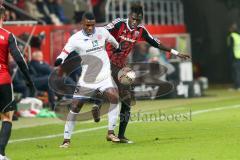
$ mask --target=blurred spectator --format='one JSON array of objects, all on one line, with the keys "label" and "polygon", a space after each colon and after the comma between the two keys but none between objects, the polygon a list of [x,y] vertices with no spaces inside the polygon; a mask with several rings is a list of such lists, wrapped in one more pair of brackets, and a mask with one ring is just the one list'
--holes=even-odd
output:
[{"label": "blurred spectator", "polygon": [[48,13],[53,23],[53,24],[58,25],[62,25],[62,24],[58,16],[57,17],[56,9],[56,5],[55,0],[46,0],[44,1],[46,6],[47,7],[45,11]]},{"label": "blurred spectator", "polygon": [[145,62],[147,59],[146,58],[148,51],[148,45],[145,43],[140,43],[142,42],[138,43],[137,43],[134,48],[133,51],[132,61],[135,62]]},{"label": "blurred spectator", "polygon": [[63,5],[63,0],[55,0],[55,12],[57,16],[60,20],[62,23],[67,24],[71,21],[65,16]]},{"label": "blurred spectator", "polygon": [[5,20],[8,21],[16,21],[17,19],[17,17],[14,11],[7,9],[6,8],[5,16]]},{"label": "blurred spectator", "polygon": [[36,4],[37,0],[26,0],[25,5],[25,10],[33,17],[39,19],[41,19],[45,21],[46,20],[43,14],[39,12],[39,11]]},{"label": "blurred spectator", "polygon": [[52,20],[51,19],[49,11],[44,1],[42,0],[37,0],[36,4],[37,6],[38,11],[42,14],[44,15],[44,21],[48,24],[53,24]]},{"label": "blurred spectator", "polygon": [[25,0],[18,0],[17,5],[16,3],[17,7],[18,7],[23,10],[25,9]]},{"label": "blurred spectator", "polygon": [[73,2],[75,9],[74,7],[75,12],[74,15],[74,19],[75,23],[80,23],[81,21],[82,16],[84,12],[89,11],[89,7],[87,1],[85,0],[73,0]]},{"label": "blurred spectator", "polygon": [[39,91],[44,91],[48,92],[48,100],[50,104],[52,110],[53,109],[54,109],[55,100],[55,96],[52,90],[49,88],[48,83],[48,79],[50,74],[52,70],[50,66],[46,63],[43,60],[43,54],[41,50],[33,52],[32,56],[32,60],[30,62],[30,69],[32,77],[33,80],[36,87]]},{"label": "blurred spectator", "polygon": [[39,11],[39,12],[43,14],[45,18],[44,18],[46,23],[49,24],[62,25],[62,24],[54,12],[54,7],[53,0],[45,0],[47,1],[41,0],[37,0],[37,7]]},{"label": "blurred spectator", "polygon": [[232,66],[232,73],[234,84],[234,89],[236,89],[240,91],[240,35],[238,31],[238,27],[236,23],[234,23],[230,26],[229,30],[228,41],[229,55],[231,60]]},{"label": "blurred spectator", "polygon": [[12,56],[9,56],[9,69],[12,77],[13,85],[14,92],[19,93],[21,93],[21,98],[25,98],[30,96],[29,93],[28,86],[27,88],[26,82],[22,73],[18,68],[17,65],[13,59]]},{"label": "blurred spectator", "polygon": [[5,0],[5,1],[14,5],[16,5],[18,1],[19,0]]},{"label": "blurred spectator", "polygon": [[149,62],[154,63],[158,63],[166,67],[167,68],[166,79],[167,79],[170,80],[168,79],[174,80],[175,78],[174,74],[175,70],[175,67],[166,59],[165,54],[162,54],[160,50],[157,48],[151,46],[148,51],[147,60]]},{"label": "blurred spectator", "polygon": [[[17,37],[19,37],[19,38],[26,42],[28,41],[30,36],[31,36],[30,45],[34,51],[34,49],[40,50],[42,43],[42,42],[45,38],[45,36],[46,36],[44,31],[43,31],[41,32],[37,35],[32,35],[32,37],[29,33],[25,32]],[[19,43],[19,47],[20,45],[22,43]],[[24,47],[24,44],[23,45]]]},{"label": "blurred spectator", "polygon": [[105,8],[106,0],[91,0],[92,8],[93,8],[93,12],[96,18],[96,22],[98,23],[102,23],[105,22]]}]

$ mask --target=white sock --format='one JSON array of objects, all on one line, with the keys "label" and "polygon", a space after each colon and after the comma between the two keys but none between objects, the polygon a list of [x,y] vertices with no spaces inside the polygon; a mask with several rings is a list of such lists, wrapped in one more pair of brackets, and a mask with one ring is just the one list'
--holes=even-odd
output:
[{"label": "white sock", "polygon": [[75,126],[76,120],[76,116],[77,118],[78,113],[73,113],[75,112],[70,111],[68,115],[67,120],[65,124],[64,133],[64,139],[71,139],[71,136]]},{"label": "white sock", "polygon": [[114,104],[110,103],[110,106],[108,114],[108,130],[114,130],[117,124],[118,117],[119,113],[119,109],[120,103],[116,104]]}]

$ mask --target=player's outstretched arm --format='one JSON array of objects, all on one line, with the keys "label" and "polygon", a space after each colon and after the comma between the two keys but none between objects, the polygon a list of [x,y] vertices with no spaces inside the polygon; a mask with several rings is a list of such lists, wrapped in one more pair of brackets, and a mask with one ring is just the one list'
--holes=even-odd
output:
[{"label": "player's outstretched arm", "polygon": [[143,29],[143,33],[142,38],[146,41],[151,45],[154,47],[159,48],[161,50],[169,52],[172,54],[177,56],[182,59],[186,60],[190,58],[190,56],[185,54],[183,54],[177,51],[166,46],[162,44],[156,39],[153,38],[148,31],[144,28]]},{"label": "player's outstretched arm", "polygon": [[10,52],[12,56],[16,62],[19,67],[21,71],[24,75],[27,81],[27,84],[29,88],[31,93],[30,92],[30,96],[34,96],[35,94],[36,89],[35,88],[34,84],[31,78],[29,73],[29,69],[26,62],[25,61],[20,51],[17,46],[17,42],[16,39],[13,34],[10,34],[9,37],[9,46]]},{"label": "player's outstretched arm", "polygon": [[189,55],[183,54],[179,52],[178,51],[167,47],[162,44],[159,43],[157,48],[160,48],[158,49],[163,50],[171,53],[172,54],[177,56],[182,59],[186,60],[191,58]]},{"label": "player's outstretched arm", "polygon": [[67,57],[68,57],[69,53],[70,53],[75,50],[76,46],[75,42],[74,44],[76,36],[77,35],[72,35],[74,36],[71,36],[66,44],[63,49],[59,56],[57,58],[54,64],[55,68],[56,67],[62,64]]}]

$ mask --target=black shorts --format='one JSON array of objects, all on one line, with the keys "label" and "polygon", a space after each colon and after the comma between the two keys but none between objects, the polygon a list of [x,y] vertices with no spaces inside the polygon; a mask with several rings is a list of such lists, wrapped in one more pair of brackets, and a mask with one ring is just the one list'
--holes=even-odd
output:
[{"label": "black shorts", "polygon": [[12,86],[11,84],[3,84],[5,85],[0,85],[0,113],[5,113],[7,112],[16,110],[16,106],[14,101],[14,96]]},{"label": "black shorts", "polygon": [[136,104],[135,102],[135,98],[133,88],[131,85],[125,85],[121,84],[118,80],[118,72],[123,68],[120,68],[113,64],[111,64],[111,66],[112,76],[114,80],[118,87],[119,93],[120,98],[121,102],[126,103],[128,105],[132,106]]}]

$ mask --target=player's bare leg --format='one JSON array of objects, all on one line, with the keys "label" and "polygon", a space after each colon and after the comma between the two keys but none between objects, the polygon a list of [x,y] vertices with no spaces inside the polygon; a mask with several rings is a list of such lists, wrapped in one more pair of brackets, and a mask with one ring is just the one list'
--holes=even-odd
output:
[{"label": "player's bare leg", "polygon": [[70,146],[70,142],[71,136],[75,126],[77,116],[79,113],[84,103],[79,100],[75,99],[74,99],[72,103],[72,105],[67,117],[67,118],[64,131],[64,140],[62,144],[61,146],[60,144],[60,148],[68,148]]},{"label": "player's bare leg", "polygon": [[118,117],[119,109],[119,99],[118,90],[115,88],[109,88],[104,92],[104,96],[107,98],[110,103],[110,105],[108,115],[108,132],[106,137],[107,141],[118,142],[120,142],[120,139],[114,134],[114,130],[116,126]]}]

